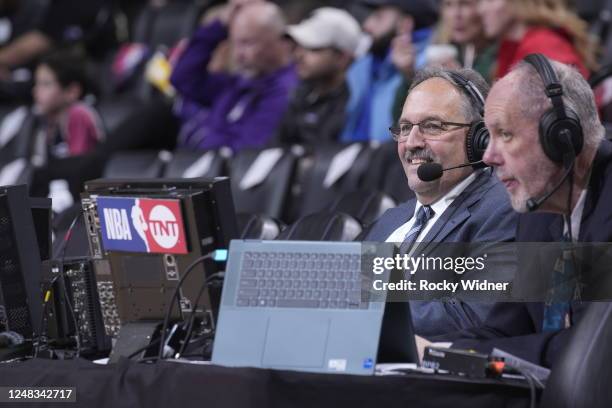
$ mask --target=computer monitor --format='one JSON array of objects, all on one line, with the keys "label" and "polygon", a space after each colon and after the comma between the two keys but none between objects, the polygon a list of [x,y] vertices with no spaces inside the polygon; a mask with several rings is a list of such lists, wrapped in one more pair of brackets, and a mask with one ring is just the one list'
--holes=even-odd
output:
[{"label": "computer monitor", "polygon": [[40,285],[41,285],[41,259],[35,226],[27,186],[6,186],[0,187],[0,331],[9,330],[21,334],[27,341],[34,338],[41,322],[42,304]]},{"label": "computer monitor", "polygon": [[[182,273],[196,259],[215,250],[227,248],[230,240],[238,236],[233,202],[228,178],[197,179],[106,180],[95,180],[86,183],[82,201],[88,238],[101,300],[105,302],[114,295],[119,321],[104,323],[116,327],[129,323],[156,322],[163,320]],[[206,279],[224,267],[210,259],[197,266],[183,283],[180,292],[180,308],[175,306],[171,319],[178,320],[191,316],[196,298]],[[217,313],[220,294],[204,290],[195,312],[214,323]],[[103,315],[107,318],[112,315],[103,303]]]}]

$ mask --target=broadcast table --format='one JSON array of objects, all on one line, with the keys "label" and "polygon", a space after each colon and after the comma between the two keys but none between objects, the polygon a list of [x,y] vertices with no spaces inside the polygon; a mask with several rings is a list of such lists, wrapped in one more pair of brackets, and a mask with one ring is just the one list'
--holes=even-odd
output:
[{"label": "broadcast table", "polygon": [[[113,365],[99,365],[83,360],[65,361],[36,359],[27,361],[0,364],[0,386],[39,387],[76,387],[77,403],[21,403],[11,405],[28,407],[36,406],[45,407],[141,407],[145,408],[162,407],[178,408],[203,407],[349,407],[403,407],[468,407],[529,407],[529,388],[522,383],[510,380],[477,380],[445,375],[413,374],[386,376],[364,376],[328,375],[244,368],[229,368],[211,365],[199,365],[170,362],[151,364],[140,364],[125,360]],[[0,408],[10,405],[0,403]]]}]

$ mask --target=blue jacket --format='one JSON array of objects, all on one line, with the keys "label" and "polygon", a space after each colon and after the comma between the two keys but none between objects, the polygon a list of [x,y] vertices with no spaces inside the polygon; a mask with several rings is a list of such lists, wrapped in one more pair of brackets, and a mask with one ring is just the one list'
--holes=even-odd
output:
[{"label": "blue jacket", "polygon": [[[373,140],[386,141],[391,139],[389,129],[393,124],[393,109],[397,91],[402,82],[402,76],[391,62],[390,51],[385,59],[377,64],[372,54],[368,54],[355,62],[348,71],[347,77],[350,93],[350,98],[346,108],[347,114],[346,124],[341,135],[340,140],[344,142],[349,142]],[[429,43],[433,30],[429,28],[424,28],[413,32],[413,45],[416,50],[416,56],[415,69],[421,69],[425,63],[425,49]],[[363,126],[363,115],[368,115],[367,121],[367,135],[359,129]]]},{"label": "blue jacket", "polygon": [[[512,209],[504,187],[489,170],[483,170],[476,178],[452,203],[436,222],[424,238],[422,243],[418,248],[418,253],[428,256],[435,253],[437,246],[441,243],[490,243],[514,241],[518,215]],[[458,330],[480,326],[487,316],[494,303],[463,302],[451,300],[449,301],[411,301],[413,321],[416,334],[426,337],[440,336]],[[413,216],[417,199],[412,199],[397,207],[389,210],[379,219],[366,236],[365,241],[384,241],[398,228],[405,223]],[[474,254],[465,254],[464,256],[474,256]]]}]

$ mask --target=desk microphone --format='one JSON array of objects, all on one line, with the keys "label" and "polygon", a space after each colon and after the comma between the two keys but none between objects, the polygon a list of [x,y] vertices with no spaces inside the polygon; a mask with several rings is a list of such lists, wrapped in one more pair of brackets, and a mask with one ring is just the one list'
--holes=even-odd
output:
[{"label": "desk microphone", "polygon": [[425,163],[419,166],[417,170],[417,174],[420,180],[426,182],[430,182],[438,179],[442,177],[443,172],[447,171],[467,167],[474,166],[484,163],[481,159],[480,161],[468,163],[444,169],[441,164],[437,163]]}]

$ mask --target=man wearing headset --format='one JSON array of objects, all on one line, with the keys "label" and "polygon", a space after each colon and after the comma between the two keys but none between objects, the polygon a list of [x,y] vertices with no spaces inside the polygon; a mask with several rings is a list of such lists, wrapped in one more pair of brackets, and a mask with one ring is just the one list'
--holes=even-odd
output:
[{"label": "man wearing headset", "polygon": [[[449,247],[439,243],[488,243],[514,240],[517,217],[512,209],[502,186],[489,169],[484,169],[480,162],[488,136],[482,120],[483,108],[488,86],[482,77],[473,70],[450,71],[436,68],[428,68],[417,73],[408,94],[398,126],[391,129],[392,136],[397,143],[398,154],[406,175],[408,187],[414,191],[416,197],[384,213],[366,235],[365,241],[382,241],[398,243],[401,253],[416,256],[438,256]],[[433,338],[450,332],[481,325],[493,303],[466,303],[450,300],[411,302],[411,311],[416,334],[426,338]],[[463,167],[421,179],[419,168],[434,165],[446,168],[467,164]]]},{"label": "man wearing headset", "polygon": [[[485,121],[490,133],[490,141],[484,155],[484,161],[495,168],[495,172],[505,187],[515,210],[521,214],[517,231],[517,241],[532,242],[563,241],[596,242],[608,242],[612,240],[612,176],[612,143],[604,139],[605,129],[600,123],[592,91],[582,76],[572,67],[551,61],[540,55],[531,55],[516,66],[509,74],[494,85],[486,101]],[[571,330],[588,307],[588,303],[566,301],[545,303],[499,303],[492,310],[482,327],[463,331],[453,342],[453,348],[470,349],[489,352],[496,347],[533,362],[549,367],[553,365],[566,343]]]}]

